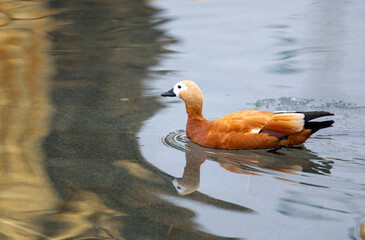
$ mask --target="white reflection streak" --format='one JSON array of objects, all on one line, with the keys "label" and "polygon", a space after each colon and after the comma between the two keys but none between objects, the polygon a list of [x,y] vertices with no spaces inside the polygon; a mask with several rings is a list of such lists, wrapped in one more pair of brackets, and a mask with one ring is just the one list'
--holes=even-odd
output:
[{"label": "white reflection streak", "polygon": [[0,222],[4,223],[5,224],[10,225],[16,228],[20,229],[24,231],[41,237],[47,239],[55,239],[51,237],[43,234],[39,232],[37,232],[31,229],[24,227],[21,226],[17,224],[7,220],[0,218]]},{"label": "white reflection streak", "polygon": [[247,182],[245,191],[245,195],[247,195],[248,191],[252,176],[250,173],[247,178]]}]

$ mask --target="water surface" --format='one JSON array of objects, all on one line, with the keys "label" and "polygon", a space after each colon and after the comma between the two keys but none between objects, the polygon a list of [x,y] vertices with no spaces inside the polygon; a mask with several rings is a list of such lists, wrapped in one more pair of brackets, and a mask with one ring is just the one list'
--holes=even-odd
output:
[{"label": "water surface", "polygon": [[[170,70],[169,75],[156,77],[160,81],[151,81],[149,85],[152,89],[144,92],[148,95],[156,95],[171,88],[179,79],[194,79],[202,89],[204,97],[203,113],[209,119],[216,119],[228,113],[244,109],[313,111],[320,110],[334,112],[335,127],[319,131],[304,146],[272,152],[264,150],[240,151],[228,151],[202,148],[188,141],[185,135],[186,114],[183,103],[176,99],[159,99],[166,107],[146,121],[138,135],[143,156],[156,167],[173,176],[172,183],[181,197],[168,198],[173,204],[195,210],[198,228],[220,236],[250,239],[263,239],[269,236],[274,239],[361,239],[360,233],[363,229],[364,205],[365,115],[364,80],[364,69],[362,65],[365,55],[362,49],[365,39],[365,28],[360,24],[365,6],[362,2],[324,1],[317,2],[309,1],[274,1],[268,6],[265,1],[248,2],[230,1],[209,1],[187,2],[162,1],[153,4],[166,10],[158,15],[175,19],[159,27],[180,40],[168,48],[177,52],[174,57],[165,58],[154,70]],[[248,214],[222,210],[214,207],[191,202],[186,197],[197,192],[253,210]]]},{"label": "water surface", "polygon": [[[360,1],[345,2],[341,1],[274,1],[268,5],[266,1],[165,1],[150,2],[122,0],[92,1],[2,1],[0,7],[0,239],[261,239],[269,237],[277,239],[364,239],[365,105],[363,75],[365,30],[363,26],[365,5]],[[177,99],[162,99],[159,95],[181,79],[193,79],[201,86],[204,96],[204,115],[213,120],[227,113],[243,109],[298,110],[323,110],[335,113],[335,126],[319,132],[303,146],[271,152],[266,150],[230,151],[203,148],[188,141],[184,132],[186,117],[183,103]]]}]

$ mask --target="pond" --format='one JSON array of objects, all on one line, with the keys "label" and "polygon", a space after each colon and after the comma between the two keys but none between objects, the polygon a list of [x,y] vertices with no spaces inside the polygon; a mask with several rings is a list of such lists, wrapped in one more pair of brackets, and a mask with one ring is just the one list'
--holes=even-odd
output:
[{"label": "pond", "polygon": [[[6,1],[0,3],[0,222],[0,239],[265,239],[365,239],[365,84],[364,80],[365,3],[359,0],[351,1],[257,1],[218,0],[196,1],[69,0],[55,1]],[[160,95],[182,79],[191,79],[198,83],[204,95],[203,113],[207,119],[217,119],[226,114],[244,109],[307,111],[330,111],[336,116],[323,118],[336,120],[334,126],[317,132],[302,146],[276,150],[219,150],[199,146],[186,139],[185,127],[187,118],[183,102],[176,98],[163,99]]]}]

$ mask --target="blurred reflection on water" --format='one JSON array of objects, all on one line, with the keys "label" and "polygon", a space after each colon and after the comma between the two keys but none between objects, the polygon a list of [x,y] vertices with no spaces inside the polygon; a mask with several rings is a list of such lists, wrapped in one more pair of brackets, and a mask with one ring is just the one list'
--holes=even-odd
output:
[{"label": "blurred reflection on water", "polygon": [[[141,81],[153,73],[147,69],[157,63],[162,54],[168,53],[164,46],[175,41],[156,28],[165,19],[154,17],[158,10],[149,7],[142,1],[70,1],[49,2],[11,1],[0,3],[0,132],[1,160],[0,215],[0,235],[2,239],[84,239],[225,239],[197,229],[193,220],[195,213],[188,209],[174,205],[163,198],[169,195],[176,195],[170,176],[155,169],[141,157],[135,135],[139,129],[142,121],[150,117],[160,106],[153,97],[141,96],[144,86]],[[201,193],[190,197],[208,206],[246,213],[251,213],[250,209],[206,196]]]},{"label": "blurred reflection on water", "polygon": [[42,150],[42,142],[49,132],[49,122],[52,115],[52,105],[49,99],[50,89],[50,79],[53,72],[53,59],[46,54],[52,47],[46,36],[46,32],[54,28],[54,22],[43,17],[50,13],[42,3],[23,2],[19,4],[13,1],[9,1],[5,3],[0,3],[0,155],[0,233],[1,239],[42,239],[47,237],[44,224],[45,216],[55,210],[60,203],[57,193],[51,183],[43,164],[44,154]]}]

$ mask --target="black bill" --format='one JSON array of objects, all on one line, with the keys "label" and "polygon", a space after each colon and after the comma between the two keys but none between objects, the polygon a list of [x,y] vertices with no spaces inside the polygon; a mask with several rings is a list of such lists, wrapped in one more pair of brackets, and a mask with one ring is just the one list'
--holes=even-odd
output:
[{"label": "black bill", "polygon": [[168,91],[161,94],[161,96],[166,97],[176,97],[176,94],[173,92],[173,88]]}]

